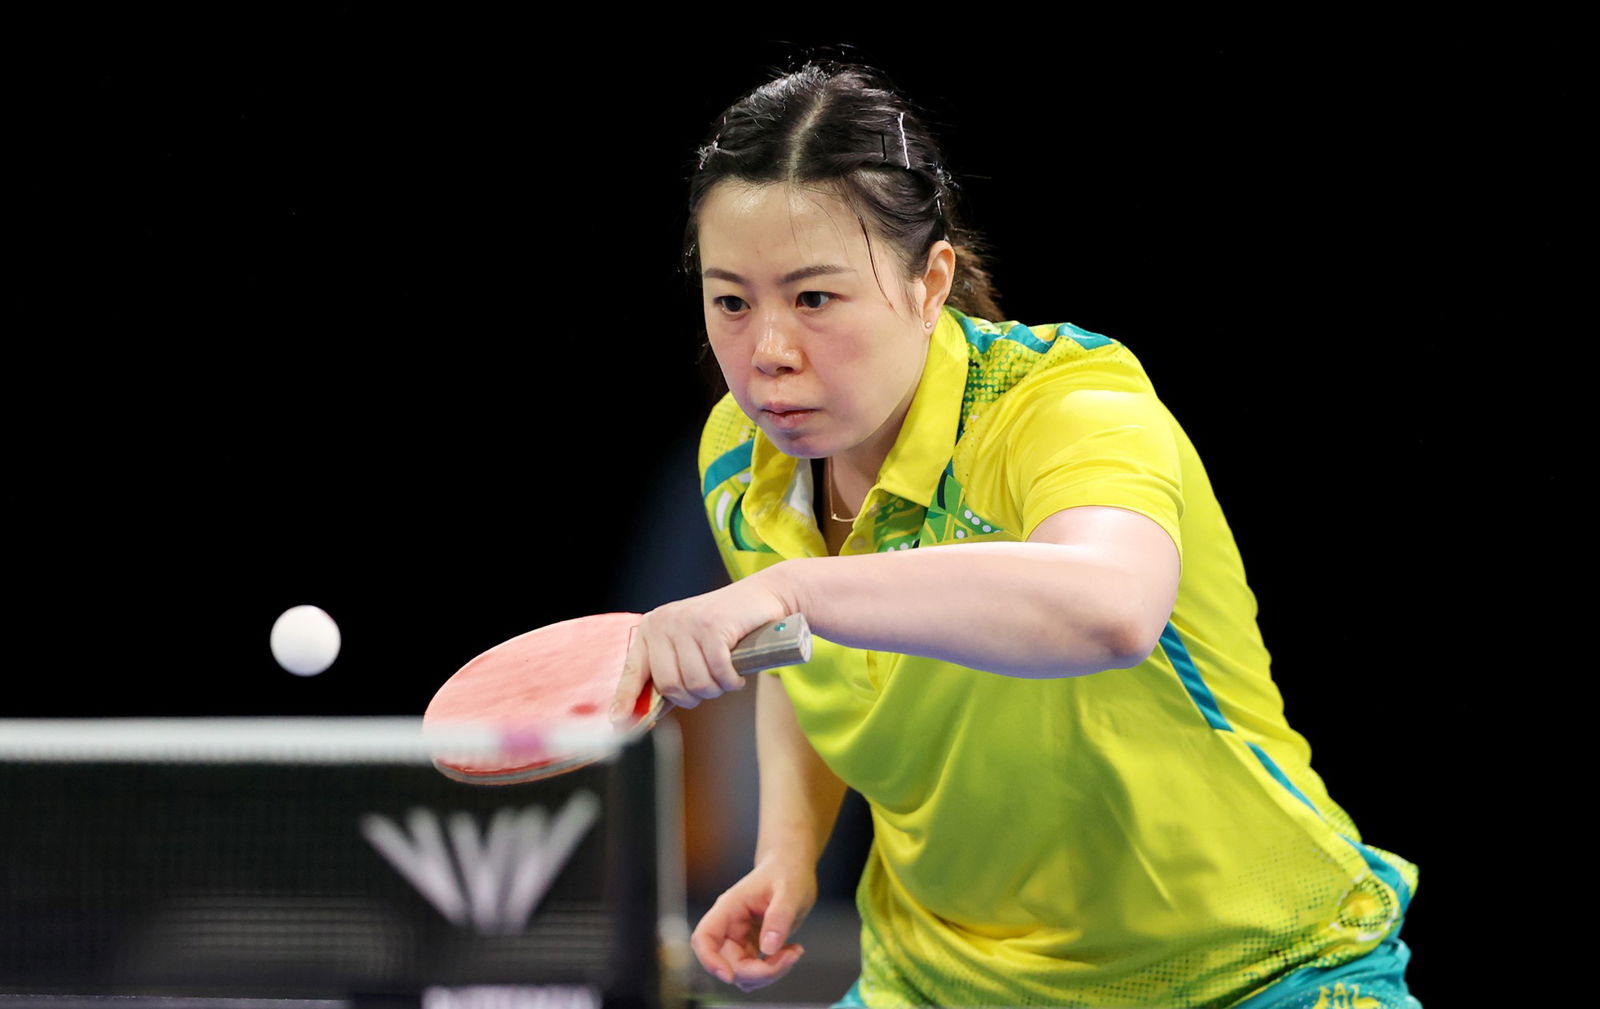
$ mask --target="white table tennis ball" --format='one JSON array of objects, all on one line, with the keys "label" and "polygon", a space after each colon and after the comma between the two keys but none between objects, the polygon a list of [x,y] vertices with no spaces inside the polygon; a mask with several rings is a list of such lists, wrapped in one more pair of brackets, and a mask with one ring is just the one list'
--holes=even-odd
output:
[{"label": "white table tennis ball", "polygon": [[273,626],[270,637],[271,652],[281,667],[294,674],[304,676],[316,675],[326,670],[337,658],[341,644],[341,636],[337,624],[325,611],[313,605],[299,605],[291,608],[279,616]]}]

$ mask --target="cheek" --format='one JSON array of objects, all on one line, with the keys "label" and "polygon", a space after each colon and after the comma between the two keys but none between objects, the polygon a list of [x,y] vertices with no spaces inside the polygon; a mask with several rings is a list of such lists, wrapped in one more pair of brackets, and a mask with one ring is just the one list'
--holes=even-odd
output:
[{"label": "cheek", "polygon": [[708,325],[706,331],[709,348],[720,369],[727,375],[729,365],[734,358],[735,350],[734,342],[729,339],[725,334],[720,334],[717,329]]},{"label": "cheek", "polygon": [[847,349],[840,359],[842,365],[852,371],[870,375],[878,382],[885,385],[896,385],[902,378],[918,370],[918,346],[914,341],[908,340],[899,333],[880,328],[871,335]]},{"label": "cheek", "polygon": [[914,390],[921,376],[923,348],[900,340],[886,341],[880,353],[868,364],[863,364],[861,368],[870,370],[873,376],[872,387],[876,408],[886,415],[901,406],[906,397]]},{"label": "cheek", "polygon": [[736,402],[748,413],[749,401],[744,387],[748,369],[733,366],[739,359],[737,347],[731,342],[725,339],[720,340],[713,336],[709,340],[710,349],[725,384],[734,397]]}]

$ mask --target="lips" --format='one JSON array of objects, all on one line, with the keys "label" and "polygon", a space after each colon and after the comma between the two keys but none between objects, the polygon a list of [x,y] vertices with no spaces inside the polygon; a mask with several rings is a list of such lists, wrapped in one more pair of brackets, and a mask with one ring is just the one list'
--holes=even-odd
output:
[{"label": "lips", "polygon": [[799,426],[817,412],[813,409],[794,406],[789,404],[774,403],[761,407],[761,412],[768,422],[778,429],[787,431]]}]

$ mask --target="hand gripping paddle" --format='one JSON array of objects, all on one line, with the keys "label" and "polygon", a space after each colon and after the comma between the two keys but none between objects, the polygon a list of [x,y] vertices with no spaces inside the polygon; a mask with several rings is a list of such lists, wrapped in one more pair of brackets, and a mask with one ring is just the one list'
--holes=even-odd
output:
[{"label": "hand gripping paddle", "polygon": [[[452,779],[475,784],[508,784],[542,779],[589,765],[650,730],[672,706],[648,681],[627,724],[615,727],[608,716],[640,615],[614,612],[560,622],[514,637],[478,655],[455,673],[437,692],[423,716],[423,731],[447,735],[453,727],[488,728],[500,742],[488,752],[435,752],[434,765]],[[730,653],[735,668],[742,674],[807,662],[811,656],[811,635],[803,615],[795,614],[765,626],[740,640]]]}]

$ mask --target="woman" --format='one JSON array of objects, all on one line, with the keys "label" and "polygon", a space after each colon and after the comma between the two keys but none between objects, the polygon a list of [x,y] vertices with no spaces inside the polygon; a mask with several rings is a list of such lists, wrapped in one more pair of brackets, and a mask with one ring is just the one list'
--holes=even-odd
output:
[{"label": "woman", "polygon": [[916,113],[869,68],[813,64],[755,90],[722,116],[692,175],[686,261],[703,286],[707,336],[729,388],[702,433],[700,468],[709,522],[734,581],[729,587],[662,607],[644,617],[618,696],[632,699],[646,680],[687,708],[744,685],[727,657],[730,645],[761,624],[803,611],[820,639],[813,662],[758,678],[760,820],[755,865],[700,921],[692,945],[708,972],[749,991],[785,975],[804,952],[788,940],[816,899],[815,867],[848,784],[870,803],[875,839],[856,897],[862,918],[862,976],[841,1005],[1225,1006],[1408,1005],[1399,928],[1417,878],[1409,861],[1365,844],[1310,767],[1307,743],[1285,723],[1237,550],[1194,449],[1125,346],[1074,326],[1002,324],[972,235],[960,225],[942,155]]}]

